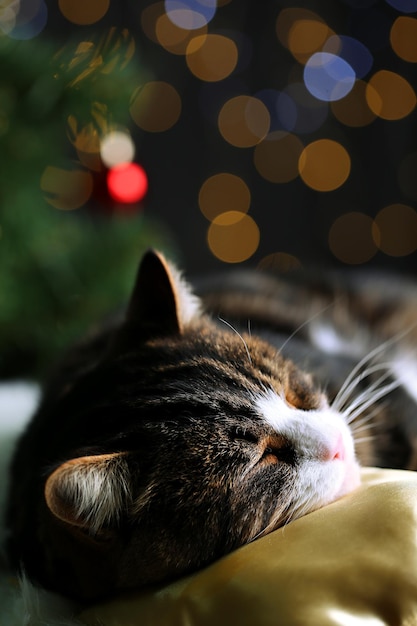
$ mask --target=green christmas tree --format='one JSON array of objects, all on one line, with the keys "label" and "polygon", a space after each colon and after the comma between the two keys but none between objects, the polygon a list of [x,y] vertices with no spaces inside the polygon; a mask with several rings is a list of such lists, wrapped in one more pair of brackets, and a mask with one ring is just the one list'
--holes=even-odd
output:
[{"label": "green christmas tree", "polygon": [[[103,315],[123,302],[129,291],[140,255],[150,244],[167,248],[171,245],[161,226],[142,214],[139,206],[131,205],[127,214],[109,203],[104,211],[104,176],[98,154],[87,150],[85,156],[94,157],[91,164],[84,159],[78,140],[100,141],[103,130],[129,124],[129,98],[143,75],[134,54],[133,44],[126,32],[112,29],[96,41],[75,41],[58,50],[56,44],[39,40],[15,42],[6,36],[0,36],[0,358],[0,376],[38,376],[64,347]],[[61,179],[53,173],[67,172],[71,182],[70,195],[81,195],[81,207],[76,210],[58,210]],[[87,202],[82,203],[83,183],[87,179],[91,187]],[[69,189],[62,189],[64,207],[66,195]]]}]

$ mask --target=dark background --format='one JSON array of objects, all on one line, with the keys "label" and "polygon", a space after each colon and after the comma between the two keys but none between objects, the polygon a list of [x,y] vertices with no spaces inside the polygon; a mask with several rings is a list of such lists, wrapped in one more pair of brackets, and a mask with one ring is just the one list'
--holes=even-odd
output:
[{"label": "dark background", "polygon": [[[56,336],[59,347],[68,337],[67,328],[77,316],[85,322],[121,300],[132,277],[139,254],[148,245],[159,245],[178,260],[189,275],[229,266],[207,243],[210,220],[201,211],[199,196],[204,181],[219,173],[230,173],[244,181],[250,193],[249,215],[259,231],[259,243],[248,253],[237,256],[237,264],[254,267],[262,264],[283,271],[297,265],[376,267],[415,274],[417,241],[417,116],[415,104],[402,106],[403,92],[394,86],[385,88],[394,95],[394,105],[383,102],[377,115],[365,98],[346,99],[348,110],[359,111],[359,123],[342,122],[337,103],[308,97],[296,110],[296,125],[289,130],[275,114],[270,102],[271,127],[250,146],[237,148],[224,138],[219,129],[219,112],[231,98],[243,95],[259,98],[263,89],[291,95],[294,84],[303,84],[304,64],[288,42],[292,28],[325,24],[329,35],[347,36],[360,43],[371,64],[359,81],[365,89],[381,71],[393,74],[414,98],[417,87],[417,3],[413,1],[333,0],[294,2],[275,0],[221,0],[204,31],[191,32],[189,37],[219,34],[235,43],[238,56],[235,70],[220,80],[205,80],[192,74],[185,53],[174,52],[157,38],[156,23],[166,11],[163,2],[118,0],[23,2],[15,25],[0,36],[0,110],[12,120],[0,137],[3,170],[0,251],[5,276],[1,282],[4,313],[0,313],[2,327],[3,375],[27,373],[15,365],[24,355],[32,365],[26,371],[37,371],[41,348]],[[106,129],[123,128],[132,138],[136,151],[134,159],[146,170],[150,189],[141,201],[122,207],[108,192],[105,166],[89,169],[68,129],[69,117],[76,118],[78,131],[93,127],[99,142],[104,130],[91,113],[96,103],[105,104]],[[299,173],[287,182],[271,182],[262,176],[253,160],[257,149],[271,139],[291,134],[302,148],[323,139],[339,143],[350,157],[348,179],[327,192],[307,185]],[[134,119],[132,108],[149,81],[163,81],[176,89],[182,107],[177,121],[164,130],[150,131]],[[82,205],[70,211],[58,211],[40,182],[46,167],[63,162],[67,168],[87,173],[93,189]],[[42,280],[50,284],[49,274],[64,266],[78,276],[76,289],[70,281],[49,301],[45,291],[28,290],[34,258],[33,246],[27,243],[37,225],[45,234]],[[23,103],[36,85],[46,113],[41,117],[17,107],[7,113],[7,94],[16,91],[16,103]],[[416,35],[397,48],[391,34],[398,18],[407,18]],[[153,112],[165,107],[156,93],[140,108],[140,120],[152,119]],[[225,245],[232,251],[243,234],[224,228]],[[103,267],[111,259],[115,268],[113,280],[106,286]],[[277,34],[277,20],[292,14],[285,36]],[[79,227],[83,247],[75,248],[67,232]],[[41,303],[28,331],[27,312],[37,297]],[[306,42],[305,60],[325,47],[326,39],[314,47]],[[104,220],[110,247],[102,251],[103,237],[96,235]],[[11,128],[18,134],[22,149],[12,151]],[[84,266],[92,267],[94,249],[99,260],[88,275],[83,274]],[[50,220],[60,242],[51,247]],[[113,297],[91,306],[106,289]],[[224,210],[237,210],[232,193]],[[119,230],[137,233],[137,245]],[[79,269],[80,250],[91,255]],[[198,8],[197,0],[183,0],[184,7]],[[29,160],[30,137],[37,146]],[[114,287],[119,275],[125,291]],[[18,228],[10,215],[21,214]],[[277,172],[288,158],[281,154]],[[35,17],[23,17],[29,6]],[[29,226],[28,204],[34,226]],[[18,269],[26,258],[28,269]],[[85,15],[85,6],[90,5],[90,17]],[[63,285],[61,274],[53,279]],[[321,121],[313,121],[318,110]]]}]

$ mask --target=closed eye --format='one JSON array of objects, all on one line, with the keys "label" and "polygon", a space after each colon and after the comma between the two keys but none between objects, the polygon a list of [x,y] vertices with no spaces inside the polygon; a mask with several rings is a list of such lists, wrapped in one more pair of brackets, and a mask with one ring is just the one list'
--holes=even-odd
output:
[{"label": "closed eye", "polygon": [[241,426],[233,427],[230,433],[231,439],[238,440],[253,444],[258,444],[258,437],[253,433],[245,428]]},{"label": "closed eye", "polygon": [[277,435],[269,437],[264,443],[265,445],[262,455],[259,460],[260,462],[265,461],[271,463],[282,463],[290,465],[294,465],[296,460],[296,453],[294,448],[286,438]]},{"label": "closed eye", "polygon": [[257,463],[268,464],[272,464],[281,463],[290,465],[294,465],[296,461],[296,453],[293,446],[289,443],[287,439],[281,436],[277,435],[259,439],[253,432],[242,426],[237,426],[232,428],[230,435],[232,440],[248,443],[257,448],[259,453]]}]

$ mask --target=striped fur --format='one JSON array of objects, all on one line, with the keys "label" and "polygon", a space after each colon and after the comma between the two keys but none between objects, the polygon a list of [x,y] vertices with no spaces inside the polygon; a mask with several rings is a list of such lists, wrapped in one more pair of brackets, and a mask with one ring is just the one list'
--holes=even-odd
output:
[{"label": "striped fur", "polygon": [[21,439],[13,463],[8,519],[11,536],[8,554],[17,568],[22,564],[29,577],[47,588],[89,601],[115,592],[172,579],[196,570],[232,550],[346,494],[359,484],[359,463],[416,468],[417,431],[415,415],[417,362],[412,347],[417,335],[411,324],[417,310],[417,292],[409,285],[387,289],[387,284],[344,277],[288,278],[239,273],[216,282],[199,284],[197,298],[176,270],[159,253],[149,252],[143,259],[124,320],[85,341],[70,352],[47,387],[36,415]]}]

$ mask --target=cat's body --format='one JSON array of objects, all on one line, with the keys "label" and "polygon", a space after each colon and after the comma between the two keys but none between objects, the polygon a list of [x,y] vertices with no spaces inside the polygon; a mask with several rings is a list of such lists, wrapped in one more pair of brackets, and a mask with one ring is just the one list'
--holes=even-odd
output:
[{"label": "cat's body", "polygon": [[346,494],[359,484],[359,469],[349,422],[356,423],[357,453],[360,463],[416,469],[414,444],[417,440],[417,385],[416,334],[417,291],[412,285],[332,277],[301,280],[242,274],[199,287],[199,293],[212,318],[200,312],[200,304],[174,270],[158,255],[150,252],[144,257],[124,323],[95,336],[71,353],[47,389],[38,412],[19,445],[12,469],[9,515],[11,558],[17,567],[21,563],[29,575],[47,587],[88,601],[121,590],[172,579],[200,568],[245,543]]}]

